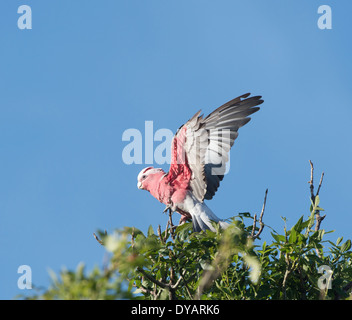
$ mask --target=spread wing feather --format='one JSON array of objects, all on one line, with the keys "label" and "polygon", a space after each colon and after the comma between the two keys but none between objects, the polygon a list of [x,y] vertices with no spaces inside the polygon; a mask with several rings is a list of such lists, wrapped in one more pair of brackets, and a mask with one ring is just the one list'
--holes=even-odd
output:
[{"label": "spread wing feather", "polygon": [[249,97],[249,92],[232,100],[221,106],[204,118],[199,111],[177,131],[172,144],[172,158],[169,172],[167,176],[169,182],[183,179],[185,183],[188,183],[195,197],[201,202],[205,199],[212,199],[216,192],[225,174],[229,151],[238,135],[238,129],[250,121],[249,116],[260,109],[259,106],[263,101],[260,96]]}]

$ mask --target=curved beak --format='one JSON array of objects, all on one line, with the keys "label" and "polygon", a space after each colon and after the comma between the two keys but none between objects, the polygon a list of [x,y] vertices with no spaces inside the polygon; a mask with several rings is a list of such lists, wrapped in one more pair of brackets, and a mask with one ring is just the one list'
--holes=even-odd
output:
[{"label": "curved beak", "polygon": [[137,185],[138,189],[142,189],[142,182],[140,182],[138,181]]}]

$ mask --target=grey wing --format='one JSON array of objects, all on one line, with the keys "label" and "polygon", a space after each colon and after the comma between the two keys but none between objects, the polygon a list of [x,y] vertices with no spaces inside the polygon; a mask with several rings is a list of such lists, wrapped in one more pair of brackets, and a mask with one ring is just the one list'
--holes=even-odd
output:
[{"label": "grey wing", "polygon": [[192,177],[190,181],[190,186],[195,197],[201,202],[205,199],[211,199],[215,194],[226,171],[226,164],[228,161],[228,154],[238,135],[238,129],[250,121],[248,116],[259,110],[257,106],[263,103],[261,96],[257,96],[246,98],[251,94],[247,93],[232,100],[221,106],[204,118],[198,111],[186,124],[186,139],[184,149],[187,158],[188,164],[192,172]]},{"label": "grey wing", "polygon": [[247,93],[228,102],[211,113],[203,120],[204,124],[204,128],[208,131],[209,137],[209,142],[205,156],[204,167],[204,172],[207,183],[207,189],[204,198],[208,200],[213,198],[223,178],[226,171],[226,164],[228,160],[228,156],[230,149],[233,145],[235,140],[238,136],[238,129],[245,125],[251,120],[250,115],[261,109],[257,106],[264,102],[262,101],[261,96],[257,96],[246,98],[251,94]]}]

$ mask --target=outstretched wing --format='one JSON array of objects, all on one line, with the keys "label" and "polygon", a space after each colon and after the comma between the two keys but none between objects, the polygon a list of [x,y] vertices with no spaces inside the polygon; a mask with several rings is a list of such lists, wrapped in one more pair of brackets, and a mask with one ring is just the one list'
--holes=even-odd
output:
[{"label": "outstretched wing", "polygon": [[247,93],[232,100],[226,103],[211,113],[205,118],[198,112],[178,130],[172,141],[172,155],[170,168],[167,178],[168,182],[175,184],[182,184],[183,187],[188,186],[192,191],[195,197],[201,202],[205,199],[211,199],[215,194],[226,171],[226,164],[228,160],[229,151],[238,135],[238,129],[250,121],[250,115],[259,110],[257,106],[263,103],[261,96],[247,97],[251,94]]}]

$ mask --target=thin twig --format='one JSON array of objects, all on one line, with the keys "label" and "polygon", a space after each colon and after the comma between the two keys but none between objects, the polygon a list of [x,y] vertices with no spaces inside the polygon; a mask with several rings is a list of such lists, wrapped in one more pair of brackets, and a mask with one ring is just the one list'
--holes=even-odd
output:
[{"label": "thin twig", "polygon": [[158,225],[158,230],[157,228],[158,235],[160,239],[161,242],[164,243],[165,243],[164,238],[162,236],[161,231],[161,227],[162,226]]},{"label": "thin twig", "polygon": [[135,239],[134,235],[134,231],[135,231],[134,227],[132,228],[131,239],[131,246],[133,251],[134,247],[134,239]]},{"label": "thin twig", "polygon": [[[316,198],[319,194],[323,181],[324,176],[324,172],[322,172],[318,188],[316,194],[314,194],[314,183],[313,179],[314,171],[314,166],[311,160],[309,160],[309,161],[311,168],[311,179],[308,183],[310,184],[310,189],[312,205],[314,208]],[[315,231],[319,231],[322,221],[325,219],[326,215],[321,216],[319,210],[314,210],[316,211],[311,213],[315,215],[316,222],[315,229]],[[319,257],[321,257],[321,255],[318,249],[319,248],[316,248],[316,252]],[[309,232],[309,230],[312,226],[312,225],[307,229],[306,234],[310,233]]]},{"label": "thin twig", "polygon": [[171,288],[174,290],[178,289],[177,288],[180,284],[183,279],[183,276],[180,272],[180,276],[176,283],[173,285],[171,285]]},{"label": "thin twig", "polygon": [[288,277],[291,272],[291,270],[287,269],[286,269],[282,285],[283,291],[283,296],[285,300],[287,299],[286,286],[287,281]]},{"label": "thin twig", "polygon": [[[94,232],[93,234],[94,238],[100,243],[98,244],[104,245],[103,241],[99,239],[99,238]],[[107,231],[105,229],[105,235],[107,235]]]},{"label": "thin twig", "polygon": [[169,221],[168,219],[165,230],[164,243],[165,243],[168,237],[168,231],[169,225]]},{"label": "thin twig", "polygon": [[169,294],[170,299],[175,300],[176,298],[175,291],[181,283],[182,280],[186,283],[184,279],[184,274],[185,276],[186,272],[185,270],[183,274],[181,273],[180,272],[180,276],[175,284],[172,284],[172,282],[171,277],[169,284],[162,282],[156,279],[140,267],[137,267],[137,271],[141,273],[142,273],[142,275],[148,279],[156,285],[164,289],[165,289],[169,290],[170,294],[170,296]]},{"label": "thin twig", "polygon": [[255,214],[254,213],[253,221],[253,225],[251,234],[251,238],[255,239],[254,238],[256,227],[257,215]]},{"label": "thin twig", "polygon": [[311,177],[310,181],[307,182],[311,185],[310,186],[311,198],[314,204],[315,197],[314,192],[314,168],[313,164],[311,160],[309,160],[309,161],[311,168]]},{"label": "thin twig", "polygon": [[[128,282],[133,284],[132,285],[132,286],[138,289],[144,293],[147,293],[153,296],[155,296],[155,292],[151,291],[151,290],[145,287],[141,284],[142,285],[138,286],[134,283],[134,280],[127,278]],[[143,276],[141,277],[142,281],[140,282],[144,282],[144,278]]]},{"label": "thin twig", "polygon": [[143,268],[137,267],[137,271],[143,274],[145,277],[158,286],[164,289],[169,289],[170,287],[170,285],[159,281],[142,269]]},{"label": "thin twig", "polygon": [[94,238],[102,245],[103,245],[103,241],[99,239],[97,235],[94,233],[93,234]]},{"label": "thin twig", "polygon": [[190,299],[192,299],[192,295],[188,286],[188,282],[188,281],[192,280],[190,279],[192,278],[196,275],[191,276],[190,278],[187,282],[184,276],[186,274],[186,270],[185,269],[184,274],[180,273],[180,275],[183,280],[187,293]]},{"label": "thin twig", "polygon": [[257,233],[255,233],[257,219],[257,215],[255,213],[254,218],[253,226],[252,230],[251,237],[253,240],[259,238],[259,237],[262,232],[264,228],[263,217],[266,205],[267,196],[268,192],[268,189],[266,189],[265,194],[264,200],[261,213],[259,219],[260,227]]},{"label": "thin twig", "polygon": [[317,211],[316,216],[316,222],[315,231],[318,231],[320,228],[321,222],[325,219],[326,215],[322,216],[321,217],[319,211]]},{"label": "thin twig", "polygon": [[324,176],[324,172],[322,172],[319,184],[316,195],[319,195],[320,190],[323,180]]},{"label": "thin twig", "polygon": [[287,285],[287,281],[290,274],[296,269],[297,265],[296,261],[292,261],[287,253],[285,255],[285,259],[287,266],[284,277],[282,285],[283,292],[283,296],[286,301],[287,297],[287,290],[286,292]]},{"label": "thin twig", "polygon": [[[309,160],[309,161],[311,168],[311,178],[309,182],[308,182],[310,185],[310,190],[312,203],[314,204],[315,202],[316,197],[318,196],[322,185],[324,176],[324,172],[322,172],[318,188],[316,194],[314,194],[314,170],[314,166],[311,160]],[[321,222],[325,219],[326,215],[322,216],[320,214],[319,210],[316,210],[314,213],[316,218],[316,222],[315,231],[318,231],[320,228]]]},{"label": "thin twig", "polygon": [[169,223],[170,233],[173,240],[174,242],[175,240],[175,235],[174,231],[175,227],[172,220],[172,211],[173,210],[169,209]]}]

